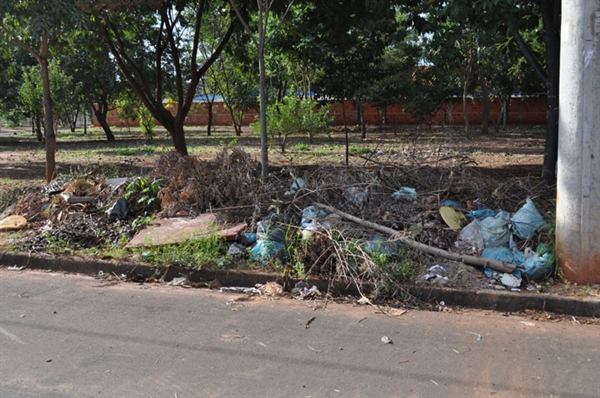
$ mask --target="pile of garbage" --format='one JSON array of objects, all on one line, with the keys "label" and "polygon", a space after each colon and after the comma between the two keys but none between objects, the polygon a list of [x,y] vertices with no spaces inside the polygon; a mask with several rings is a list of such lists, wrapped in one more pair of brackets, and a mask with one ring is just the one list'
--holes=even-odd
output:
[{"label": "pile of garbage", "polygon": [[[543,198],[534,182],[524,179],[513,179],[501,182],[480,175],[472,168],[455,161],[446,165],[426,166],[380,165],[376,168],[328,166],[283,167],[272,171],[270,181],[264,185],[259,179],[258,166],[242,149],[225,148],[212,162],[168,152],[159,156],[155,167],[148,175],[111,178],[87,176],[66,180],[58,180],[40,190],[30,190],[15,204],[0,215],[0,220],[10,216],[21,216],[19,229],[24,229],[13,241],[16,250],[47,253],[53,245],[74,245],[81,248],[124,247],[144,230],[169,225],[172,238],[182,220],[191,221],[186,228],[205,228],[228,240],[227,255],[267,267],[291,263],[297,274],[368,279],[381,274],[380,262],[401,258],[411,251],[425,251],[418,272],[420,281],[442,285],[452,283],[450,262],[480,265],[489,281],[488,287],[518,289],[526,281],[544,279],[554,270],[552,249],[540,240],[540,232],[546,225],[543,217],[531,198]],[[184,239],[202,236],[191,231]],[[160,240],[150,240],[150,245],[166,244]],[[503,209],[517,209],[512,214]]]}]

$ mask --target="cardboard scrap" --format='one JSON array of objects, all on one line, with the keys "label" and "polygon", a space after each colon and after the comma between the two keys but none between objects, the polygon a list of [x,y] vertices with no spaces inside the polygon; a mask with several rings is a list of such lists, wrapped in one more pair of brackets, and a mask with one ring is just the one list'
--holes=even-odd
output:
[{"label": "cardboard scrap", "polygon": [[157,246],[182,242],[188,239],[200,239],[215,234],[226,240],[236,240],[238,235],[248,226],[244,223],[231,226],[227,226],[222,215],[218,213],[205,213],[193,219],[179,218],[174,218],[156,219],[150,222],[146,228],[138,233],[126,246],[128,248],[150,246]]}]

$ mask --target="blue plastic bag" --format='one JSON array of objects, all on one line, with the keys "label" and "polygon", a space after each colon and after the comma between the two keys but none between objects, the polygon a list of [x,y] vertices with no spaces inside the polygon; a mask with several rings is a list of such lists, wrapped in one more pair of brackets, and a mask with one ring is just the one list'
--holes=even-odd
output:
[{"label": "blue plastic bag", "polygon": [[393,199],[409,199],[414,200],[418,198],[418,196],[417,192],[414,188],[406,187],[401,187],[400,189],[392,194]]},{"label": "blue plastic bag", "polygon": [[534,237],[537,230],[544,224],[544,220],[542,216],[539,212],[530,198],[527,198],[525,205],[514,214],[510,219],[511,227],[513,234],[522,239],[529,239]]},{"label": "blue plastic bag", "polygon": [[509,222],[510,218],[510,213],[502,211],[493,217],[489,217],[477,222],[479,226],[481,235],[485,248],[508,247],[510,238]]},{"label": "blue plastic bag", "polygon": [[265,239],[259,239],[250,251],[250,257],[255,261],[260,261],[264,266],[270,261],[280,252],[281,252],[279,259],[283,262],[287,261],[287,254],[284,248],[284,244],[282,243],[269,240]]},{"label": "blue plastic bag", "polygon": [[474,219],[479,221],[483,220],[488,217],[492,217],[496,216],[497,213],[495,211],[485,208],[487,209],[474,210],[466,214],[465,217],[468,219]]}]

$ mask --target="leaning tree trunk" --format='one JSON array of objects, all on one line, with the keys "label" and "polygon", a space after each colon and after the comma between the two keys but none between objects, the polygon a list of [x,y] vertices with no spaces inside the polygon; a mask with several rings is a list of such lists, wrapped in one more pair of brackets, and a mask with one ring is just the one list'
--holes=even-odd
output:
[{"label": "leaning tree trunk", "polygon": [[114,141],[115,139],[114,135],[107,122],[106,117],[108,110],[108,106],[107,102],[104,98],[98,105],[98,108],[92,103],[92,108],[95,116],[106,135],[108,141]]}]

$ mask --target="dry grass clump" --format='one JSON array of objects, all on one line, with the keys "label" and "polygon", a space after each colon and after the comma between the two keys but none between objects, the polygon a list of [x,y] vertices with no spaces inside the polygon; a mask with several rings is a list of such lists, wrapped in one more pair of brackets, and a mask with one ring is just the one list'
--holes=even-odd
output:
[{"label": "dry grass clump", "polygon": [[181,214],[192,215],[202,213],[214,208],[221,208],[231,206],[243,206],[251,203],[258,184],[256,177],[257,166],[241,148],[223,148],[214,161],[208,161],[192,156],[183,157],[176,152],[163,153],[158,159],[152,176],[162,179],[164,186],[159,194],[162,204],[161,215],[168,217]]}]

